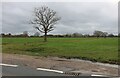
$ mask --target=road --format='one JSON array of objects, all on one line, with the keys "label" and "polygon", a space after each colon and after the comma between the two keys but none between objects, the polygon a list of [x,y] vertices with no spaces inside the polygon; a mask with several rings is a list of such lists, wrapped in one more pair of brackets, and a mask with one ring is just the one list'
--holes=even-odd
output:
[{"label": "road", "polygon": [[65,76],[65,74],[61,74],[52,72],[42,71],[37,70],[26,66],[25,68],[25,66],[23,67],[24,66],[18,67],[20,66],[16,67],[12,67],[2,66],[2,75],[5,76]]},{"label": "road", "polygon": [[[57,70],[57,72],[49,70],[44,70],[46,69],[42,70],[44,69],[40,70],[39,70],[25,66],[17,66],[19,67],[11,66],[2,66],[2,75],[5,76],[75,76],[70,74],[60,73],[59,71],[59,74]],[[79,76],[92,76],[90,75],[82,74]]]},{"label": "road", "polygon": [[[75,75],[66,74],[61,71],[49,69],[39,68],[33,68],[26,66],[13,65],[9,64],[0,64],[2,67],[2,75],[4,76],[36,76],[34,77],[41,76],[62,76],[60,77],[64,76],[62,77],[67,76],[65,77],[70,76],[77,76]],[[90,75],[86,74],[81,74],[78,76],[86,76],[86,78],[87,78],[107,78],[102,76],[102,77],[101,76],[93,77],[91,76],[93,75],[88,74]],[[8,78],[10,77],[6,77]]]}]

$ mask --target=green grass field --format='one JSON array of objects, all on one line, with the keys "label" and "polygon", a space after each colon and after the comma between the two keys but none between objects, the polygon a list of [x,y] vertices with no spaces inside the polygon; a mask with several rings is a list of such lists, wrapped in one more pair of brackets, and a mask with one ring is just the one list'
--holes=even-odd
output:
[{"label": "green grass field", "polygon": [[48,42],[43,42],[43,38],[3,38],[2,41],[2,49],[3,53],[7,53],[24,54],[30,55],[45,56],[54,56],[68,58],[75,58],[87,60],[102,62],[107,63],[112,63],[117,64],[118,54],[118,38],[48,38]]}]

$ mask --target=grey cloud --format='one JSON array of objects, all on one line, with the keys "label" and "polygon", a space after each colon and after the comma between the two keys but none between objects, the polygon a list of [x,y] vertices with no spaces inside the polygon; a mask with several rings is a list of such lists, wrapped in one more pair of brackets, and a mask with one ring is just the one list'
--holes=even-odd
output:
[{"label": "grey cloud", "polygon": [[39,7],[45,5],[58,12],[58,16],[61,16],[62,19],[60,20],[58,24],[54,25],[56,26],[56,29],[49,33],[55,34],[59,34],[72,33],[76,32],[83,33],[83,34],[90,33],[90,34],[95,30],[100,30],[105,31],[111,33],[117,34],[118,30],[117,32],[118,27],[117,22],[117,5],[110,3],[104,3],[84,2],[71,3],[65,2],[59,3],[55,2],[45,3],[40,3],[29,2],[25,2],[21,3],[3,3],[3,11],[2,9],[3,17],[3,32],[7,33],[8,32],[15,33],[13,34],[25,31],[30,31],[28,32],[33,33],[37,31],[31,26],[33,25],[28,24],[29,22],[33,17],[33,13],[34,7]]}]

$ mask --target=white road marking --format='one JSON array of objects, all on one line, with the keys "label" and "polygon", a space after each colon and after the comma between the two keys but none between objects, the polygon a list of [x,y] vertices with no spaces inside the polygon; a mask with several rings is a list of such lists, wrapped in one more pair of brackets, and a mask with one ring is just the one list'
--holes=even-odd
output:
[{"label": "white road marking", "polygon": [[18,67],[18,65],[6,64],[0,63],[0,66],[4,66],[11,67]]},{"label": "white road marking", "polygon": [[37,70],[47,71],[59,73],[65,73],[63,71],[55,70],[47,69],[41,68],[37,68]]},{"label": "white road marking", "polygon": [[90,76],[96,76],[101,77],[105,77],[105,75],[101,75],[93,74]]}]

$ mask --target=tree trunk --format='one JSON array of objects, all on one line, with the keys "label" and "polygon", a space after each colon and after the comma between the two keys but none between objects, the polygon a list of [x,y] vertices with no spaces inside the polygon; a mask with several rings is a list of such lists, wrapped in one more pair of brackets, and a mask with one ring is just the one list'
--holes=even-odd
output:
[{"label": "tree trunk", "polygon": [[45,32],[44,38],[44,42],[47,42],[47,32]]}]

